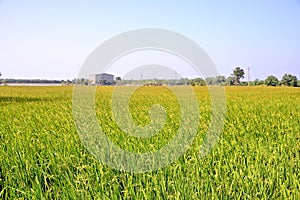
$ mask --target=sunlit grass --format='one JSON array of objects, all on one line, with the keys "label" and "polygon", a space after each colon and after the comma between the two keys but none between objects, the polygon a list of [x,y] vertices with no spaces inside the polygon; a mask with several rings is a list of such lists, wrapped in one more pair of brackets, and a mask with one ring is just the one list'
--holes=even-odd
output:
[{"label": "sunlit grass", "polygon": [[[72,87],[0,87],[0,199],[28,198],[27,199],[53,198],[60,199],[197,199],[243,198],[248,199],[298,199],[300,195],[300,92],[299,88],[239,87],[226,87],[227,105],[227,112],[223,132],[218,143],[207,157],[200,159],[199,152],[202,142],[210,121],[210,102],[208,90],[204,87],[193,87],[198,97],[201,114],[198,134],[190,148],[180,159],[169,166],[151,173],[133,174],[116,171],[99,162],[85,149],[80,140],[72,117]],[[110,98],[114,87],[98,87],[96,98],[96,111],[99,122],[103,127],[108,136],[121,147],[130,151],[145,152],[161,148],[171,139],[179,125],[179,106],[173,94],[164,88],[160,87],[142,87],[132,97],[130,104],[132,119],[141,126],[147,125],[150,121],[148,111],[153,103],[161,103],[167,110],[167,123],[163,130],[152,138],[142,140],[128,136],[118,128],[113,119],[110,109]]]}]

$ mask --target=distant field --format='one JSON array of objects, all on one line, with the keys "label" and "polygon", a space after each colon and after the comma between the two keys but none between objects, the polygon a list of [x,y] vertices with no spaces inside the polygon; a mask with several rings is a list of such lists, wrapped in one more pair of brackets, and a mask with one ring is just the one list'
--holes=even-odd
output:
[{"label": "distant field", "polygon": [[[209,199],[299,199],[300,195],[300,88],[270,87],[226,87],[227,105],[227,111],[223,132],[217,144],[205,158],[199,159],[199,151],[210,122],[210,100],[208,90],[204,87],[193,87],[198,97],[201,114],[198,134],[188,151],[175,162],[169,166],[153,172],[134,174],[127,173],[112,169],[96,160],[86,149],[81,142],[74,123],[72,113],[72,94],[73,88],[69,86],[51,87],[28,87],[2,86],[0,92],[0,199],[39,199],[43,198],[52,199]],[[143,87],[137,90],[132,97],[130,104],[131,114],[134,122],[140,125],[146,125],[151,122],[147,112],[153,103],[158,103],[165,107],[167,112],[166,124],[160,133],[148,139],[144,139],[142,143],[136,138],[128,136],[119,129],[112,119],[110,108],[111,96],[114,87],[98,87],[96,93],[96,111],[99,122],[110,139],[124,149],[137,152],[153,151],[165,146],[175,133],[180,121],[179,105],[174,95],[163,87]]]}]

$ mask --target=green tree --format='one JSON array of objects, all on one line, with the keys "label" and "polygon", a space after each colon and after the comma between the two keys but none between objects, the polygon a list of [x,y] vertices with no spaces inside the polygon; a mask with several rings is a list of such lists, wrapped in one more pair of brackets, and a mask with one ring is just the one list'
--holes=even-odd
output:
[{"label": "green tree", "polygon": [[116,80],[115,78],[117,85],[120,85],[121,81],[121,77],[117,76],[119,77],[116,77]]},{"label": "green tree", "polygon": [[279,85],[279,81],[278,78],[272,75],[270,76],[268,76],[265,80],[265,84],[268,86],[278,86]]},{"label": "green tree", "polygon": [[218,75],[220,76],[213,77],[209,77],[205,78],[205,82],[209,85],[225,85],[226,81],[226,77],[224,76]]},{"label": "green tree", "polygon": [[245,73],[243,69],[239,67],[236,67],[234,71],[233,70],[233,75],[235,79],[235,85],[239,85],[241,77],[242,78],[244,78],[244,75]]},{"label": "green tree", "polygon": [[205,78],[205,80],[206,84],[207,82],[207,85],[214,85],[216,81],[214,77],[209,77]]},{"label": "green tree", "polygon": [[228,76],[230,77],[227,77],[226,81],[226,85],[232,86],[233,84],[234,86],[234,82],[235,78],[232,76]]},{"label": "green tree", "polygon": [[259,85],[263,85],[264,83],[264,81],[263,80],[259,80],[257,77],[253,82],[254,87],[255,86]]},{"label": "green tree", "polygon": [[103,85],[108,85],[108,81],[106,80],[102,80],[101,83]]},{"label": "green tree", "polygon": [[298,83],[297,85],[298,80],[297,77],[290,74],[284,74],[281,81],[281,84],[287,86],[297,87]]},{"label": "green tree", "polygon": [[226,81],[226,77],[221,75],[220,75],[216,77],[216,84],[219,85],[225,85]]},{"label": "green tree", "polygon": [[180,80],[178,82],[179,85],[188,85],[189,83],[189,79],[187,78],[180,78]]},{"label": "green tree", "polygon": [[206,84],[205,80],[201,78],[193,78],[195,79],[190,79],[188,84],[194,86],[196,85],[205,86]]}]

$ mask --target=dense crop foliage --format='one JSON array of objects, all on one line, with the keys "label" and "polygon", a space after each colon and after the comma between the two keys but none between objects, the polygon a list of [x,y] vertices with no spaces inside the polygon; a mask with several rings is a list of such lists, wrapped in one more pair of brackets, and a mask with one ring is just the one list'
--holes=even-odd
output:
[{"label": "dense crop foliage", "polygon": [[[188,151],[180,159],[169,166],[153,172],[137,174],[131,174],[114,170],[98,162],[86,149],[81,142],[73,121],[72,110],[72,87],[0,87],[0,199],[33,198],[64,199],[202,199],[218,198],[271,199],[275,198],[284,199],[298,199],[300,194],[300,88],[234,87],[226,87],[227,105],[227,113],[222,135],[210,154],[203,159],[199,159],[199,151],[210,122],[210,100],[208,90],[204,87],[193,87],[198,97],[201,114],[198,134]],[[166,124],[161,132],[151,138],[141,140],[127,135],[120,130],[114,121],[110,109],[110,104],[113,87],[98,87],[96,95],[96,112],[99,121],[109,138],[121,147],[130,151],[143,152],[156,150],[167,144],[180,124],[180,115],[179,106],[174,95],[168,90],[162,87],[144,87],[137,90],[132,97],[129,105],[133,121],[142,126],[147,125],[150,121],[148,110],[152,104],[160,104],[166,108]]]}]

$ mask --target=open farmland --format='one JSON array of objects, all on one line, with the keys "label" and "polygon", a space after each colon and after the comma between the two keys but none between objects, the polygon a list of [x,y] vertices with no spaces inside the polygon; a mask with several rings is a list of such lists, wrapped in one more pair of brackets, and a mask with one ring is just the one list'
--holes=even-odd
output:
[{"label": "open farmland", "polygon": [[[152,172],[133,174],[112,169],[101,163],[90,154],[82,144],[73,121],[72,108],[72,87],[65,86],[57,87],[17,87],[9,86],[0,88],[0,199],[15,199],[19,198],[34,199],[46,198],[51,199],[205,199],[241,199],[299,199],[300,192],[300,88],[272,87],[226,87],[227,111],[223,131],[217,144],[207,156],[199,159],[199,151],[210,122],[210,100],[208,91],[206,87],[193,87],[198,99],[201,114],[197,136],[186,153],[169,166]],[[163,87],[142,87],[133,94],[129,105],[133,121],[137,124],[144,126],[150,123],[148,111],[152,104],[156,103],[165,107],[166,113],[166,123],[160,133],[150,138],[142,139],[130,137],[120,130],[112,119],[111,108],[110,104],[113,87],[98,87],[96,93],[96,112],[99,122],[110,139],[122,148],[131,151],[139,152],[154,151],[164,146],[175,136],[180,120],[180,108],[175,96],[168,90]]]}]

